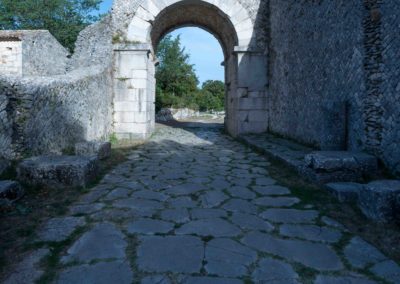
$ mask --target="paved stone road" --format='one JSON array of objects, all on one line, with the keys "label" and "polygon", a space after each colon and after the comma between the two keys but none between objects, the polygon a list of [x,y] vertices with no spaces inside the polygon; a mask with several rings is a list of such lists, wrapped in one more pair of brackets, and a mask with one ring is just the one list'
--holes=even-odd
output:
[{"label": "paved stone road", "polygon": [[[101,183],[80,199],[79,203],[72,206],[68,217],[54,219],[43,225],[37,235],[39,240],[45,243],[63,242],[67,244],[59,259],[59,268],[56,275],[56,283],[219,283],[377,283],[380,276],[393,283],[399,283],[400,270],[396,263],[389,260],[376,249],[359,238],[352,236],[337,222],[321,215],[308,204],[291,195],[290,189],[281,186],[268,176],[269,161],[220,133],[218,129],[195,129],[187,130],[165,127],[159,130],[149,143],[134,151],[127,162],[120,165],[104,178]],[[21,263],[14,274],[8,279],[8,283],[28,283],[39,277],[46,271],[45,267],[39,268],[38,261],[50,251],[44,246]],[[73,233],[78,227],[83,227],[77,232]]]}]

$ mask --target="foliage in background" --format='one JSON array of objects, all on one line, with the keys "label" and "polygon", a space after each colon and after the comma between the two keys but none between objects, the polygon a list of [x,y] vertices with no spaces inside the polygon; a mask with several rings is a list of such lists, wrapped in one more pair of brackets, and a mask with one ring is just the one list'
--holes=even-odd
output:
[{"label": "foliage in background", "polygon": [[204,82],[201,89],[197,86],[199,82],[195,72],[194,65],[189,63],[189,56],[181,45],[180,37],[173,39],[171,35],[167,35],[159,44],[157,51],[157,56],[160,62],[156,72],[157,87],[156,92],[156,108],[158,112],[162,108],[188,108],[196,110],[205,111],[215,110],[219,111],[224,109],[224,102],[225,94],[224,83],[220,81],[208,81]]},{"label": "foliage in background", "polygon": [[75,42],[80,31],[90,24],[99,19],[100,16],[94,16],[94,12],[98,11],[102,0],[0,0],[0,29],[6,30],[25,29],[44,29],[49,30],[57,40],[71,51],[73,51]]}]

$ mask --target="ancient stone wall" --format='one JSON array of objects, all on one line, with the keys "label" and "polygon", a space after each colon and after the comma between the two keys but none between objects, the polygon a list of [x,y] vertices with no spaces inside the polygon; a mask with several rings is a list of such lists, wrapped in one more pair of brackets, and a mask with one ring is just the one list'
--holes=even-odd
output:
[{"label": "ancient stone wall", "polygon": [[83,68],[61,76],[36,78],[28,77],[21,78],[0,76],[0,94],[6,98],[0,106],[0,156],[9,159],[14,159],[21,156],[54,153],[61,153],[70,149],[78,141],[109,139],[108,136],[111,132],[111,96],[112,92],[111,71],[94,66],[90,68]]},{"label": "ancient stone wall", "polygon": [[[18,53],[14,53],[11,55],[19,57],[13,60],[16,70],[17,71],[9,70],[9,64],[0,62],[0,74],[8,74],[28,76],[47,76],[61,74],[65,74],[66,70],[69,52],[47,31],[41,30],[31,31],[22,30],[18,31],[0,31],[0,41],[2,40],[8,44],[4,48],[10,48],[9,44],[13,42],[14,50],[17,49]],[[2,57],[4,54],[2,51]]]},{"label": "ancient stone wall", "polygon": [[270,0],[269,12],[270,16],[269,56],[270,126],[270,131],[325,149],[357,149],[363,145],[362,135],[363,127],[360,111],[362,107],[360,101],[365,91],[363,63],[364,58],[363,35],[363,5],[362,0],[349,1],[345,0],[300,1],[294,0],[283,1],[275,0]]},{"label": "ancient stone wall", "polygon": [[393,1],[382,1],[380,8],[380,14],[376,16],[381,18],[382,60],[383,64],[382,85],[383,94],[382,103],[383,114],[381,123],[382,125],[382,139],[380,145],[380,155],[386,163],[389,168],[393,170],[396,174],[400,176],[400,35],[400,1]]},{"label": "ancient stone wall", "polygon": [[22,75],[22,43],[19,39],[9,38],[0,38],[0,74]]}]

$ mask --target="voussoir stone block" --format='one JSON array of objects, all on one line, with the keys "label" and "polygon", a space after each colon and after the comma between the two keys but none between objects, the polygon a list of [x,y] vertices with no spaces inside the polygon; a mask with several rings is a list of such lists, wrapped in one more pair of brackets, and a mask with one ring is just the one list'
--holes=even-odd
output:
[{"label": "voussoir stone block", "polygon": [[313,152],[305,156],[305,164],[303,170],[304,174],[310,179],[319,183],[342,182],[355,182],[362,181],[366,175],[372,175],[377,171],[378,165],[377,157],[363,153],[342,151],[316,151],[318,152]]},{"label": "voussoir stone block", "polygon": [[24,183],[35,186],[43,186],[51,188],[80,187],[85,187],[97,177],[98,169],[97,158],[93,157],[69,156],[39,156],[37,157],[29,158],[20,163],[17,170],[19,180]]},{"label": "voussoir stone block", "polygon": [[111,155],[111,143],[109,142],[91,141],[89,142],[82,142],[75,144],[75,154],[79,156],[96,156],[101,160],[109,158]]},{"label": "voussoir stone block", "polygon": [[400,180],[382,180],[372,182],[366,185],[362,191],[360,191],[358,204],[363,213],[369,218],[376,221],[390,222],[400,217],[398,212],[399,206],[398,200],[400,195]]}]

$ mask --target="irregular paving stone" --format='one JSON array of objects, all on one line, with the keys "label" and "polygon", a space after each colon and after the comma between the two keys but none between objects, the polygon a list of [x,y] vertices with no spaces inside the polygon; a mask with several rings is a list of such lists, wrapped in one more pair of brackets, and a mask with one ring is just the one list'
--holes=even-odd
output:
[{"label": "irregular paving stone", "polygon": [[264,197],[254,200],[253,202],[258,205],[268,207],[290,207],[300,202],[301,201],[297,198],[293,197]]},{"label": "irregular paving stone", "polygon": [[207,243],[205,253],[205,259],[207,263],[205,267],[209,274],[227,277],[238,277],[246,275],[248,272],[248,268],[257,258],[257,253],[253,250],[242,245],[230,239],[214,239]]},{"label": "irregular paving stone", "polygon": [[3,283],[6,284],[14,284],[18,283],[25,284],[36,283],[36,279],[37,280],[43,275],[44,271],[37,267],[40,262],[43,258],[49,254],[49,249],[40,249],[31,253],[26,257],[20,263],[16,265],[11,274],[6,279]]},{"label": "irregular paving stone", "polygon": [[224,179],[214,179],[209,185],[209,187],[215,190],[222,190],[226,189],[232,185]]},{"label": "irregular paving stone", "polygon": [[93,188],[90,192],[84,195],[80,198],[78,203],[82,204],[86,204],[95,202],[110,191],[108,186],[106,187],[97,187]]},{"label": "irregular paving stone", "polygon": [[379,251],[374,247],[359,237],[354,237],[350,242],[344,249],[344,255],[351,265],[357,268],[365,268],[369,264],[374,264],[386,260],[386,257]]},{"label": "irregular paving stone", "polygon": [[261,217],[273,222],[280,223],[313,223],[318,216],[318,212],[313,210],[306,210],[286,209],[269,209],[260,214]]},{"label": "irregular paving stone", "polygon": [[166,195],[162,193],[148,190],[141,190],[143,191],[138,191],[132,194],[132,197],[135,198],[142,199],[146,199],[160,201],[166,201],[169,197]]},{"label": "irregular paving stone", "polygon": [[126,261],[114,261],[112,262],[102,262],[91,265],[72,266],[62,270],[56,282],[56,283],[61,284],[105,284],[114,283],[129,284],[133,282],[133,274],[128,262]]},{"label": "irregular paving stone", "polygon": [[257,178],[256,181],[256,185],[266,186],[267,185],[272,185],[276,184],[276,180],[272,179],[273,178],[264,177],[262,178]]},{"label": "irregular paving stone", "polygon": [[235,197],[245,199],[252,199],[256,197],[256,194],[244,187],[236,186],[232,187],[229,187],[227,190],[232,197]]},{"label": "irregular paving stone", "polygon": [[94,260],[107,259],[121,259],[125,258],[125,252],[127,244],[121,231],[113,225],[109,223],[99,223],[92,229],[81,236],[67,251],[67,255],[62,258],[62,263],[67,263],[76,261],[79,262],[85,262],[87,263]]},{"label": "irregular paving stone", "polygon": [[294,261],[298,262],[306,266],[322,271],[334,271],[342,269],[343,266],[339,258],[331,248],[323,244],[319,244],[305,241],[279,239],[271,236],[271,235],[255,232],[250,232],[242,239],[242,243],[256,249]]},{"label": "irregular paving stone", "polygon": [[99,211],[105,207],[105,205],[101,203],[96,203],[92,204],[78,205],[73,206],[70,208],[70,212],[72,215],[83,214],[90,214]]},{"label": "irregular paving stone", "polygon": [[196,202],[190,197],[184,196],[180,196],[182,197],[179,197],[171,199],[170,200],[168,203],[170,207],[175,208],[194,208],[197,206],[197,202]]},{"label": "irregular paving stone", "polygon": [[287,188],[282,186],[274,185],[270,185],[268,186],[253,186],[252,189],[258,193],[262,195],[287,195],[291,194],[290,190]]},{"label": "irregular paving stone", "polygon": [[321,220],[325,225],[339,229],[343,231],[347,231],[347,230],[342,224],[331,218],[325,216],[321,218]]},{"label": "irregular paving stone", "polygon": [[175,196],[188,195],[202,191],[206,190],[207,188],[203,185],[187,183],[186,184],[182,184],[168,189],[165,191],[167,194],[173,195]]},{"label": "irregular paving stone", "polygon": [[193,219],[205,219],[220,218],[227,217],[227,213],[225,210],[219,209],[192,209],[191,211],[191,215]]},{"label": "irregular paving stone", "polygon": [[202,207],[207,208],[212,208],[218,206],[222,203],[229,198],[229,197],[222,192],[220,191],[207,191],[207,192],[200,196],[201,204],[202,202]]},{"label": "irregular paving stone", "polygon": [[51,188],[80,187],[85,187],[96,179],[98,171],[98,163],[97,158],[92,157],[70,156],[40,156],[27,159],[22,162],[18,165],[18,180],[27,184],[34,186],[43,186]]},{"label": "irregular paving stone", "polygon": [[48,221],[41,227],[37,233],[37,235],[40,241],[51,242],[60,242],[66,240],[77,228],[85,225],[85,219],[82,217],[63,217],[59,218],[53,218]]},{"label": "irregular paving stone", "polygon": [[164,272],[183,273],[199,273],[202,266],[202,262],[204,257],[204,245],[200,238],[189,236],[169,236],[165,237],[153,236],[140,237],[140,244],[137,249],[137,264],[139,269],[148,272],[166,273]]},{"label": "irregular paving stone", "polygon": [[144,211],[140,211],[132,209],[105,209],[103,210],[95,213],[89,216],[94,220],[97,221],[119,221],[125,219],[133,219],[138,217],[151,217],[154,213],[155,212]]},{"label": "irregular paving stone", "polygon": [[232,222],[242,228],[242,229],[255,230],[270,232],[274,230],[274,226],[268,222],[254,215],[251,215],[237,212],[233,214],[231,218],[230,218]]},{"label": "irregular paving stone", "polygon": [[124,199],[118,200],[113,203],[113,207],[114,206],[118,208],[129,208],[139,210],[156,210],[161,209],[164,207],[163,206],[160,202],[151,200],[136,199],[132,198],[127,198],[129,199]]},{"label": "irregular paving stone", "polygon": [[356,183],[348,182],[341,182],[337,183],[329,183],[325,185],[326,189],[341,202],[357,202],[360,191],[363,190],[364,186],[360,184]]},{"label": "irregular paving stone", "polygon": [[173,229],[174,228],[174,224],[172,223],[158,220],[148,219],[139,219],[141,220],[134,221],[130,223],[127,225],[127,229],[128,233],[135,234],[135,233],[144,234],[148,234],[167,233]]},{"label": "irregular paving stone", "polygon": [[318,275],[314,283],[317,284],[376,284],[377,282],[370,280],[367,278],[360,276],[332,276]]},{"label": "irregular paving stone", "polygon": [[190,216],[188,210],[184,208],[180,208],[178,209],[168,209],[161,212],[161,217],[163,220],[170,221],[177,223],[185,223],[189,221],[190,221]]},{"label": "irregular paving stone", "polygon": [[184,225],[176,230],[176,234],[182,235],[183,234],[195,234],[201,236],[225,237],[236,236],[240,234],[240,230],[237,227],[222,219],[216,218],[212,219],[204,219],[192,221]]},{"label": "irregular paving stone", "polygon": [[237,279],[227,278],[223,278],[205,277],[189,277],[186,279],[181,283],[188,284],[243,284],[243,281]]},{"label": "irregular paving stone", "polygon": [[280,228],[280,234],[284,236],[290,237],[294,237],[314,241],[318,241],[322,242],[333,243],[337,242],[341,239],[342,235],[339,231],[325,227],[321,227],[312,225],[282,225]]},{"label": "irregular paving stone", "polygon": [[154,275],[156,276],[151,276],[145,277],[142,279],[140,283],[143,284],[172,284],[172,283],[167,276],[161,275]]},{"label": "irregular paving stone", "polygon": [[382,262],[375,265],[371,268],[370,269],[371,272],[387,281],[394,283],[400,283],[400,268],[398,264],[393,261],[389,260]]},{"label": "irregular paving stone", "polygon": [[282,261],[271,258],[264,258],[260,260],[258,265],[252,274],[252,278],[255,283],[280,283],[295,284],[300,283],[298,280],[299,276],[290,265]]},{"label": "irregular paving stone", "polygon": [[117,188],[113,190],[102,199],[109,201],[119,199],[126,198],[131,194],[131,190],[130,190],[126,188]]},{"label": "irregular paving stone", "polygon": [[223,207],[224,209],[229,211],[236,212],[253,213],[257,213],[257,207],[251,203],[245,200],[237,199],[232,199],[223,205]]}]

